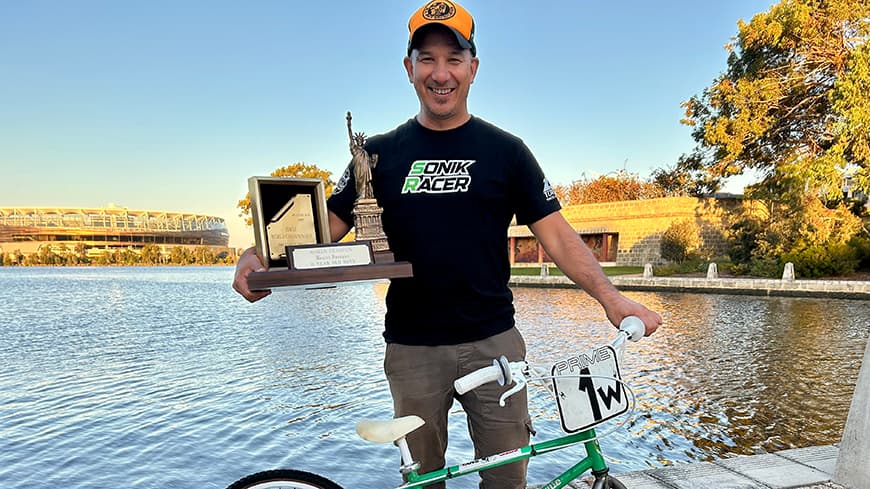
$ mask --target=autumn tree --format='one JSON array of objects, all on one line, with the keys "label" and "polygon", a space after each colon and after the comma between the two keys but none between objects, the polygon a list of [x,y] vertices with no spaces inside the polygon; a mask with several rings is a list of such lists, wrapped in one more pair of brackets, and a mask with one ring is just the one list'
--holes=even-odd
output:
[{"label": "autumn tree", "polygon": [[[318,178],[324,182],[324,191],[327,198],[331,195],[335,182],[331,180],[332,173],[326,170],[322,170],[315,165],[310,165],[301,162],[282,167],[277,169],[270,174],[274,177]],[[240,210],[239,216],[245,218],[248,225],[252,225],[252,219],[250,215],[250,195],[248,192],[244,198],[238,201],[237,206]]]},{"label": "autumn tree", "polygon": [[767,210],[765,216],[749,215],[739,220],[731,230],[736,250],[731,254],[757,263],[782,261],[784,256],[812,248],[836,249],[862,230],[860,220],[842,204],[845,178],[850,175],[852,188],[870,194],[870,42],[870,4],[865,0],[785,0],[754,16],[750,23],[738,22],[738,34],[726,48],[729,52],[726,70],[701,94],[683,103],[687,115],[683,122],[692,127],[696,148],[681,157],[674,168],[658,171],[653,179],[670,190],[680,189],[695,194],[717,191],[724,179],[752,170],[762,177],[759,182],[746,188],[747,196],[763,203]]},{"label": "autumn tree", "polygon": [[148,265],[153,265],[159,263],[161,260],[161,255],[159,246],[153,243],[149,243],[144,245],[140,250],[140,254],[142,263]]},{"label": "autumn tree", "polygon": [[553,189],[562,205],[570,205],[645,199],[662,197],[666,196],[665,190],[656,183],[641,180],[638,175],[622,170],[614,173],[600,176],[592,180],[584,179],[577,180],[568,185],[558,185]]},{"label": "autumn tree", "polygon": [[192,252],[194,263],[203,265],[215,263],[215,258],[214,254],[211,249],[205,246],[196,246]]},{"label": "autumn tree", "polygon": [[783,0],[765,13],[758,14],[748,23],[738,22],[739,34],[726,48],[730,52],[726,71],[700,96],[693,97],[683,104],[686,110],[685,124],[692,126],[696,147],[692,153],[681,157],[676,167],[669,171],[671,182],[693,181],[695,194],[717,190],[723,179],[753,169],[764,175],[762,181],[748,192],[761,190],[769,194],[788,193],[794,197],[807,191],[827,202],[841,198],[844,172],[852,172],[855,186],[866,193],[870,192],[870,48],[867,41],[870,30],[870,3],[865,0]]}]

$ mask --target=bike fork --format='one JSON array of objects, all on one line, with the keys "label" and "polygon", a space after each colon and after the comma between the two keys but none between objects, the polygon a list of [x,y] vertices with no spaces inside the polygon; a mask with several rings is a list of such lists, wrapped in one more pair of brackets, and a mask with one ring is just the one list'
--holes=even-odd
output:
[{"label": "bike fork", "polygon": [[592,471],[592,475],[594,476],[594,480],[591,489],[608,489],[608,486],[606,485],[609,471],[607,468],[602,471]]},{"label": "bike fork", "polygon": [[548,484],[544,485],[541,489],[560,489],[566,487],[570,482],[575,480],[582,476],[586,471],[591,471],[595,479],[593,489],[607,489],[606,482],[607,480],[608,468],[599,447],[594,430],[591,429],[579,434],[583,436],[592,438],[592,440],[584,442],[585,449],[587,455],[575,465],[570,468]]}]

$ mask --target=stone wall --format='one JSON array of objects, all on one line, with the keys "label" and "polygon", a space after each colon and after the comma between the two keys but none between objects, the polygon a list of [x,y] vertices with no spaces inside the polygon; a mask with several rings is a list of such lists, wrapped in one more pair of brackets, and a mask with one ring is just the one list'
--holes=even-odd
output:
[{"label": "stone wall", "polygon": [[[618,235],[616,265],[642,266],[647,263],[663,263],[660,253],[661,236],[673,222],[686,219],[694,221],[700,229],[703,253],[712,256],[726,254],[727,245],[724,233],[728,226],[728,217],[742,205],[742,200],[735,198],[712,198],[672,197],[655,199],[566,206],[561,212],[578,233],[584,235],[614,233]],[[512,226],[508,235],[514,237],[526,237],[531,235],[525,226]]]}]

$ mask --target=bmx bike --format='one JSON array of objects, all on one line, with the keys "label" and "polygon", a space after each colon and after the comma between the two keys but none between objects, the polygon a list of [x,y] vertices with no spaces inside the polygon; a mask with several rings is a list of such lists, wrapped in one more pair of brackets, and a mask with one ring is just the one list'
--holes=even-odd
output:
[{"label": "bmx bike", "polygon": [[[361,420],[356,427],[358,434],[366,441],[395,444],[399,448],[402,462],[400,470],[406,482],[395,489],[415,489],[581,444],[585,446],[585,456],[540,489],[559,489],[591,472],[591,489],[627,489],[624,485],[611,475],[597,440],[619,428],[624,421],[604,435],[597,435],[594,427],[634,409],[634,394],[622,380],[619,367],[627,340],[637,341],[644,336],[645,327],[638,317],[627,317],[621,323],[616,337],[611,343],[586,350],[556,362],[546,368],[531,365],[525,361],[509,362],[504,356],[493,360],[493,365],[482,368],[456,380],[453,386],[460,395],[489,382],[496,382],[509,388],[502,395],[499,402],[503,406],[506,399],[527,386],[529,382],[541,383],[556,400],[564,436],[426,473],[418,473],[419,463],[414,461],[404,437],[424,424],[421,418],[413,415],[389,420]],[[320,475],[297,470],[279,469],[255,473],[233,482],[227,489],[343,489],[339,485]]]}]

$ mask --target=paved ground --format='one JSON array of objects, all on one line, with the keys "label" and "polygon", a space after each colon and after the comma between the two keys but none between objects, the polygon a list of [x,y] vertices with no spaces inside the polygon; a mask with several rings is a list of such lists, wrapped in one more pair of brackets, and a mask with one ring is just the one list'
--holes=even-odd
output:
[{"label": "paved ground", "polygon": [[[738,457],[710,462],[679,464],[662,468],[615,475],[630,489],[801,489],[805,488],[822,489],[848,489],[831,482],[835,468],[838,450],[835,445],[786,450],[772,454]],[[588,489],[588,485],[577,483],[568,487]],[[541,486],[529,486],[533,489]]]}]

